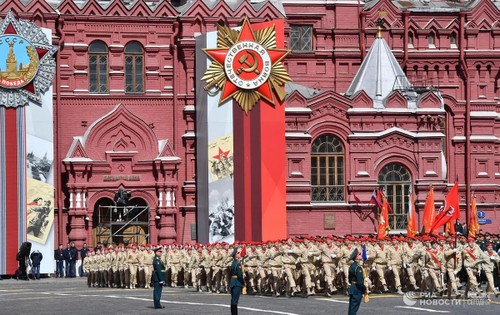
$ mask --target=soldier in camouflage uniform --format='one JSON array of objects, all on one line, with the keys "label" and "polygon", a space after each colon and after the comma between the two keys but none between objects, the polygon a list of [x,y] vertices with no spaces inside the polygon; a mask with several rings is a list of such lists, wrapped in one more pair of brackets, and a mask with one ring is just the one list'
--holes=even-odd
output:
[{"label": "soldier in camouflage uniform", "polygon": [[178,282],[179,278],[179,274],[181,271],[181,264],[182,254],[180,250],[177,245],[178,244],[174,244],[168,252],[167,257],[167,264],[170,268],[171,272],[171,286],[173,287],[177,287]]},{"label": "soldier in camouflage uniform", "polygon": [[283,269],[286,276],[285,281],[286,295],[292,296],[299,292],[300,292],[300,288],[296,283],[296,276],[295,271],[296,273],[298,259],[301,254],[300,250],[296,247],[294,245],[293,239],[289,238],[280,248],[283,265]]},{"label": "soldier in camouflage uniform", "polygon": [[382,287],[383,292],[389,292],[385,277],[385,273],[387,269],[388,265],[388,254],[387,245],[385,240],[380,240],[374,250],[375,254],[374,264],[377,273],[378,279]]},{"label": "soldier in camouflage uniform", "polygon": [[150,249],[154,246],[148,245],[145,250],[143,254],[143,260],[144,276],[145,286],[143,286],[147,289],[151,287],[152,280],[153,264],[153,260],[155,256],[155,254],[153,250]]},{"label": "soldier in camouflage uniform", "polygon": [[87,272],[87,283],[88,287],[93,287],[94,285],[94,275],[95,277],[94,262],[95,252],[92,250],[88,250],[88,255],[84,261],[83,269],[86,274]]},{"label": "soldier in camouflage uniform", "polygon": [[426,247],[422,251],[422,257],[424,264],[423,275],[426,281],[427,289],[430,293],[437,291],[438,293],[442,293],[444,289],[444,285],[442,276],[445,270],[444,262],[444,255],[441,249],[437,240],[434,239],[426,242]]},{"label": "soldier in camouflage uniform", "polygon": [[388,244],[388,250],[387,254],[388,262],[388,269],[393,272],[394,277],[396,293],[403,294],[402,290],[401,279],[403,263],[402,256],[403,258],[403,249],[399,242],[399,240],[396,236],[392,240],[392,244]]}]

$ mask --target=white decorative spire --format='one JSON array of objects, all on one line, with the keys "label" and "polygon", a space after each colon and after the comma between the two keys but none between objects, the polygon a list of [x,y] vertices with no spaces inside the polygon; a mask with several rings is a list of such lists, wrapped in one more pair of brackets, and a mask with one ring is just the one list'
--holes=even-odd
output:
[{"label": "white decorative spire", "polygon": [[351,96],[359,91],[363,90],[373,99],[375,108],[384,108],[383,101],[393,90],[407,90],[411,89],[411,85],[401,67],[397,61],[382,35],[381,28],[379,25],[376,38],[356,74],[345,94],[347,96]]}]

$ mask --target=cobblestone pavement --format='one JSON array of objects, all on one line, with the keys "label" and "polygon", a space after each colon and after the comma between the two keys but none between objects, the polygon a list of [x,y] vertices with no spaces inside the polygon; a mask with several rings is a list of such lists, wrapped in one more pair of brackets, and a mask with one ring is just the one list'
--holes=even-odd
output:
[{"label": "cobblestone pavement", "polygon": [[[84,278],[64,279],[45,278],[37,281],[20,281],[9,279],[0,281],[0,314],[12,315],[23,314],[49,315],[64,314],[78,315],[83,314],[184,314],[230,314],[229,304],[230,298],[228,294],[219,294],[199,293],[192,289],[166,287],[163,292],[162,302],[166,309],[157,310],[152,308],[152,289],[137,289],[133,290],[109,288],[88,288]],[[418,293],[404,295],[382,294],[371,295],[370,303],[362,303],[359,314],[396,315],[427,314],[437,313],[446,314],[467,314],[496,315],[500,314],[500,298],[491,297],[491,303],[483,296],[461,300],[423,297]],[[313,296],[306,298],[299,297],[241,296],[239,308],[239,315],[262,314],[304,315],[329,314],[347,314],[348,304],[348,296],[338,294],[331,297]]]}]

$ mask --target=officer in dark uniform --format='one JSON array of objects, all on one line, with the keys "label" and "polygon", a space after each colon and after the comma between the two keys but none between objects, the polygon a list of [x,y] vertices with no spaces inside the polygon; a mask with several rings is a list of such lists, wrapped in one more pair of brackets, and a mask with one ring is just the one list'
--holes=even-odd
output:
[{"label": "officer in dark uniform", "polygon": [[166,269],[164,264],[161,259],[162,251],[162,247],[160,246],[154,250],[155,252],[155,256],[153,260],[153,272],[152,276],[154,288],[153,293],[154,309],[165,308],[160,303],[162,288],[165,284],[166,278]]},{"label": "officer in dark uniform", "polygon": [[231,303],[231,315],[238,315],[238,303],[244,283],[243,273],[241,264],[239,260],[240,256],[238,252],[238,248],[236,246],[231,253],[231,257],[233,257],[233,261],[230,268],[230,274],[231,278],[230,281]]},{"label": "officer in dark uniform", "polygon": [[84,261],[87,256],[88,250],[89,250],[86,243],[84,243],[82,248],[79,250],[80,254],[81,262],[79,269],[79,273],[80,277],[82,277],[86,276],[83,269]]},{"label": "officer in dark uniform", "polygon": [[366,292],[366,288],[364,284],[364,278],[362,266],[359,265],[359,261],[361,260],[361,251],[360,253],[356,247],[349,258],[354,261],[349,269],[348,276],[349,281],[351,285],[350,286],[348,291],[349,293],[349,310],[348,315],[356,315],[361,303],[363,296]]},{"label": "officer in dark uniform", "polygon": [[64,276],[64,262],[65,258],[64,254],[63,245],[61,244],[59,244],[59,248],[54,251],[54,258],[56,261],[56,278],[63,278]]}]

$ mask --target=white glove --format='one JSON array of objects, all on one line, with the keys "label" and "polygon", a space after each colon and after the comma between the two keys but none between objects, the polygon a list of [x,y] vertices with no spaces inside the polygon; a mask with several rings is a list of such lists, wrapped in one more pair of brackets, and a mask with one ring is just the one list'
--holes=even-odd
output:
[{"label": "white glove", "polygon": [[458,250],[458,248],[453,248],[453,252],[455,252],[455,254]]},{"label": "white glove", "polygon": [[374,264],[371,269],[372,271],[376,271],[376,265]]},{"label": "white glove", "polygon": [[271,275],[272,275],[272,270],[268,270],[268,274]]},{"label": "white glove", "polygon": [[368,255],[366,255],[366,260],[368,260],[370,256]]},{"label": "white glove", "polygon": [[495,257],[490,257],[491,262],[492,261],[496,261]]},{"label": "white glove", "polygon": [[390,266],[389,265],[388,270],[392,271],[392,266]]},{"label": "white glove", "polygon": [[165,283],[164,281],[160,281],[159,283],[162,287]]},{"label": "white glove", "polygon": [[336,258],[338,256],[335,254],[331,254],[332,259],[333,258]]},{"label": "white glove", "polygon": [[286,252],[289,253],[293,253],[293,250],[290,249]]}]

